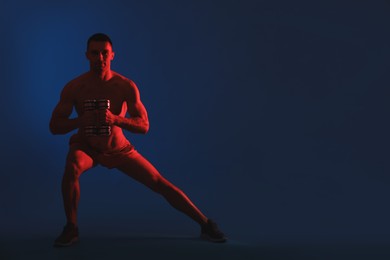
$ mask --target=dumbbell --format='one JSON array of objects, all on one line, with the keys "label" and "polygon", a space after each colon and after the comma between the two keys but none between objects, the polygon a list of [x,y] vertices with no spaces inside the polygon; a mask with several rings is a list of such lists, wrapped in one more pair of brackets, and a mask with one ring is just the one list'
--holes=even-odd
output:
[{"label": "dumbbell", "polygon": [[[88,126],[84,127],[84,132],[86,136],[110,136],[111,134],[111,126],[107,125],[102,125],[98,123],[100,122],[96,122],[96,125]],[[84,101],[84,111],[104,110],[110,108],[110,100],[106,99],[89,99]]]}]

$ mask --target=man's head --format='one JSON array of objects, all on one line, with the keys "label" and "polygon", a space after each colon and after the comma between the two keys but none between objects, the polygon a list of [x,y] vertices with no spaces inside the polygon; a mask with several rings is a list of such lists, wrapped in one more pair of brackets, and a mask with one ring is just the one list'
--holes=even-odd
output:
[{"label": "man's head", "polygon": [[89,38],[87,43],[87,47],[86,56],[90,63],[90,69],[98,73],[102,73],[102,72],[110,70],[110,64],[114,57],[114,53],[112,49],[112,42],[110,38],[106,34],[100,33],[96,33]]},{"label": "man's head", "polygon": [[87,49],[88,51],[91,42],[93,41],[102,42],[106,42],[110,43],[112,49],[112,46],[113,48],[112,42],[109,36],[105,34],[101,33],[96,33],[89,37],[88,41],[87,42]]}]

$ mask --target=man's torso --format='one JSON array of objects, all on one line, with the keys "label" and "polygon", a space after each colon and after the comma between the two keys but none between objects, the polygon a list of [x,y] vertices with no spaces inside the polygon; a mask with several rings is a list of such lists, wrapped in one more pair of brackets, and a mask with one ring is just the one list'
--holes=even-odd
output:
[{"label": "man's torso", "polygon": [[[73,87],[74,105],[77,113],[80,117],[84,112],[84,100],[93,100],[106,99],[110,100],[110,110],[113,114],[125,117],[127,111],[126,94],[126,87],[128,87],[127,79],[118,74],[113,72],[113,76],[109,81],[103,82],[90,77],[88,73],[84,74],[72,81]],[[129,143],[125,137],[121,128],[117,126],[111,126],[111,136],[86,136],[83,129],[79,129],[77,139],[83,141],[92,148],[100,152],[114,152],[120,150]]]}]

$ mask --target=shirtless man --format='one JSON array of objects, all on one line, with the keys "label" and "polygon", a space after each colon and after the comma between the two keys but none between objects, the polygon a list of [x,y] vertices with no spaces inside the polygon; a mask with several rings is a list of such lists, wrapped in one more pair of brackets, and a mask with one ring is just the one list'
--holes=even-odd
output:
[{"label": "shirtless man", "polygon": [[[53,112],[50,122],[50,131],[54,134],[65,134],[77,129],[77,133],[72,136],[69,143],[69,150],[66,160],[65,170],[62,181],[62,194],[67,222],[61,234],[55,241],[54,246],[69,246],[78,240],[77,209],[80,196],[79,178],[82,173],[99,164],[110,169],[115,168],[143,184],[152,190],[162,195],[173,207],[187,215],[199,224],[201,228],[201,238],[216,242],[225,242],[226,238],[223,233],[219,231],[217,225],[200,211],[182,191],[167,180],[157,171],[153,165],[137,152],[124,135],[122,129],[128,130],[133,133],[146,134],[149,128],[147,112],[140,99],[140,94],[134,82],[111,70],[110,64],[114,57],[111,40],[107,35],[99,33],[88,38],[86,56],[90,64],[90,70],[68,83],[62,91],[60,99]],[[87,111],[84,106],[85,100],[102,100],[110,103],[109,109],[104,109]],[[102,125],[109,129],[106,134],[101,135],[88,133],[88,127]],[[79,117],[69,118],[74,106]]]}]

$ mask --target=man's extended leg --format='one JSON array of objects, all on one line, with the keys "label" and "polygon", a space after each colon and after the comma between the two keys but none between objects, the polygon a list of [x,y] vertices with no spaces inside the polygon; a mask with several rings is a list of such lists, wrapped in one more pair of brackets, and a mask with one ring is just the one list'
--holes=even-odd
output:
[{"label": "man's extended leg", "polygon": [[175,208],[188,216],[198,223],[199,223],[202,228],[202,235],[207,235],[207,239],[217,242],[224,242],[226,239],[222,232],[219,231],[215,223],[208,219],[194,204],[186,195],[186,194],[163,177],[152,164],[136,151],[125,161],[127,162],[118,167],[118,169],[127,175],[142,183],[154,191],[160,194]]},{"label": "man's extended leg", "polygon": [[80,197],[80,193],[79,178],[82,173],[91,168],[94,164],[93,159],[76,145],[72,145],[67,156],[65,170],[62,181],[62,191],[63,201],[67,222],[61,235],[56,239],[55,244],[57,246],[69,246],[74,242],[78,240],[77,213],[78,204]]}]

